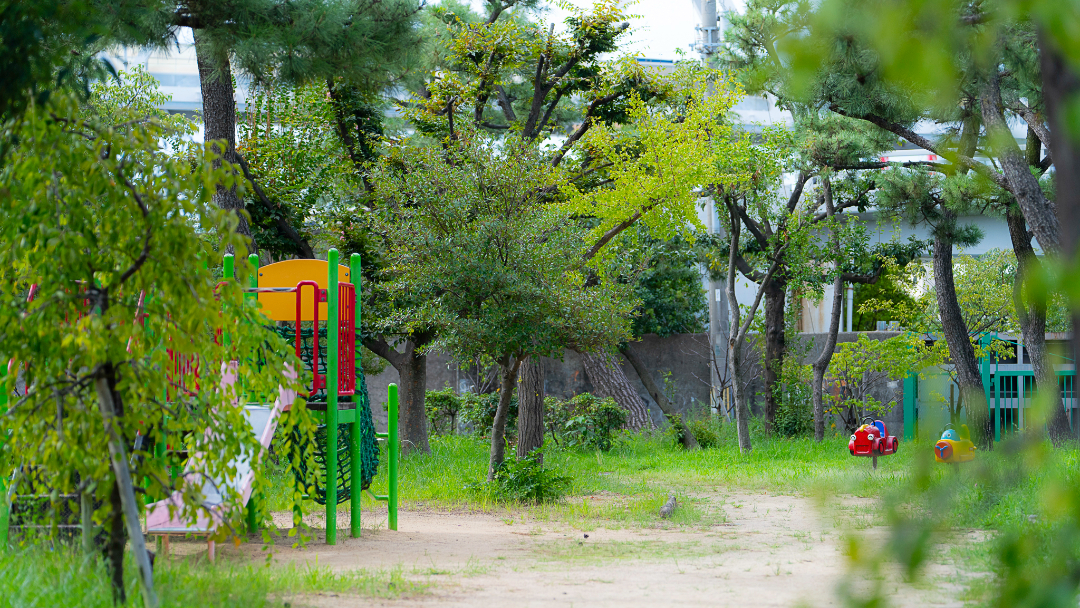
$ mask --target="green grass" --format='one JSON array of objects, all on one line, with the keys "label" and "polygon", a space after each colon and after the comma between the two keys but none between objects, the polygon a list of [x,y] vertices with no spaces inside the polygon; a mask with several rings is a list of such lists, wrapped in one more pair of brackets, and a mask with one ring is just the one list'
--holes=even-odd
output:
[{"label": "green grass", "polygon": [[[360,570],[341,572],[315,567],[222,564],[214,565],[196,565],[183,560],[158,561],[154,569],[155,589],[163,607],[219,606],[224,607],[249,607],[280,606],[292,597],[329,592],[362,597],[392,598],[422,593],[427,585],[407,577],[400,569],[387,571]],[[31,548],[0,555],[0,606],[52,606],[113,607],[112,594],[104,567],[99,560],[89,565],[68,550],[51,551],[40,548]],[[134,565],[129,558],[125,568],[128,606],[141,606]]]},{"label": "green grass", "polygon": [[[432,452],[404,457],[399,472],[400,501],[409,508],[453,509],[503,513],[506,518],[522,517],[563,522],[577,528],[670,525],[709,526],[723,521],[723,513],[699,496],[731,490],[815,496],[826,506],[833,496],[851,496],[888,504],[909,501],[918,490],[913,487],[954,487],[947,518],[955,527],[993,529],[1028,524],[1028,515],[1040,512],[1040,490],[1050,475],[1072,484],[1080,454],[1075,448],[1050,450],[1043,470],[1008,488],[979,487],[975,478],[994,468],[1000,477],[1017,463],[1002,450],[980,454],[976,462],[958,467],[932,464],[932,442],[902,442],[898,454],[879,458],[878,470],[873,470],[869,459],[849,456],[846,437],[837,436],[820,443],[807,438],[754,437],[754,449],[746,455],[739,451],[730,425],[724,425],[719,447],[686,452],[659,433],[624,436],[610,452],[568,450],[549,442],[545,447],[545,465],[573,478],[570,494],[559,502],[535,505],[502,501],[476,488],[486,476],[489,445],[484,438],[472,436],[432,436]],[[268,493],[271,510],[290,510],[291,476],[285,471],[272,472],[273,486]],[[867,523],[884,523],[884,511],[848,506],[847,514]],[[672,490],[678,495],[680,505],[670,523],[659,519],[658,510]],[[386,460],[384,452],[372,491],[386,494]],[[323,507],[305,500],[304,512],[321,512]],[[363,498],[364,509],[377,505],[366,493]]]},{"label": "green grass", "polygon": [[[842,531],[852,531],[893,521],[898,513],[932,516],[940,545],[933,551],[934,559],[962,565],[968,573],[994,573],[996,534],[1011,531],[1046,540],[1055,535],[1054,490],[1080,487],[1080,451],[1076,447],[1028,449],[1018,458],[1006,444],[960,467],[933,464],[931,443],[902,443],[898,454],[879,459],[879,469],[872,471],[869,459],[850,457],[843,436],[818,443],[807,438],[789,439],[754,436],[754,450],[742,455],[727,425],[718,447],[686,452],[661,434],[624,436],[610,452],[580,451],[550,444],[545,447],[545,465],[573,478],[569,495],[560,500],[539,505],[500,501],[476,486],[485,478],[489,445],[482,437],[446,436],[431,438],[432,453],[405,457],[400,468],[400,497],[405,508],[476,511],[496,514],[506,523],[548,522],[585,532],[597,529],[675,527],[703,530],[724,522],[726,509],[753,508],[753,497],[722,498],[727,493],[799,494],[816,497]],[[326,569],[220,563],[214,566],[180,560],[160,561],[154,575],[164,606],[279,606],[290,597],[329,592],[368,597],[393,597],[423,593],[432,576],[453,573],[433,570],[332,572]],[[28,548],[0,557],[0,606],[111,605],[111,593],[101,565],[89,567],[65,552]],[[706,555],[728,550],[720,540],[705,536],[688,542],[627,541],[591,542],[579,536],[537,545],[536,563],[553,565],[652,559],[677,547],[683,554]],[[288,510],[292,479],[285,470],[275,470],[266,493],[273,510]],[[974,603],[986,603],[991,586],[963,577],[953,581],[968,587],[962,597]],[[672,520],[660,519],[658,509],[673,490],[680,502]],[[386,493],[385,454],[372,491]],[[137,603],[134,569],[129,566],[129,596]],[[314,513],[323,509],[308,500],[304,510]],[[376,506],[365,494],[365,509]],[[836,500],[851,496],[869,500]],[[792,545],[805,541],[793,536]],[[974,530],[982,540],[970,539]]]}]

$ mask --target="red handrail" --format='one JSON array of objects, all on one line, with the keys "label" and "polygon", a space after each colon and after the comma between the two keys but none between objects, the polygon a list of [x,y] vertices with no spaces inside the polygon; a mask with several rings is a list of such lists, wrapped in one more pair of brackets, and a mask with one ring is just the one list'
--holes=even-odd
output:
[{"label": "red handrail", "polygon": [[339,304],[338,325],[339,329],[338,394],[343,396],[355,394],[356,375],[355,370],[355,286],[350,283],[339,283]]},{"label": "red handrail", "polygon": [[313,379],[312,386],[312,395],[321,388],[325,388],[326,384],[325,378],[320,375],[318,371],[319,347],[319,310],[320,298],[322,290],[316,281],[305,280],[297,283],[295,291],[296,313],[295,336],[295,348],[297,357],[301,359],[302,353],[301,322],[302,314],[302,287],[307,286],[313,286],[313,335],[312,364]]}]

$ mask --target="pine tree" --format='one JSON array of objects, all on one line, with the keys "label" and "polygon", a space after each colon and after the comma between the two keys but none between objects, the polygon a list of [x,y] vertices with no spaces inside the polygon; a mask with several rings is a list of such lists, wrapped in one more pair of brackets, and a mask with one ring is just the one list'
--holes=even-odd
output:
[{"label": "pine tree", "polygon": [[[249,181],[256,180],[235,146],[236,116],[233,68],[257,82],[272,81],[288,84],[343,80],[351,86],[375,93],[384,88],[395,68],[407,63],[416,40],[413,28],[419,5],[409,0],[305,0],[288,2],[248,0],[235,0],[227,2],[184,2],[172,7],[171,24],[193,28],[203,100],[203,116],[207,141],[218,141],[215,145],[225,160],[238,164]],[[235,189],[218,186],[213,199],[220,208],[237,211],[239,232],[248,237],[252,249],[256,248],[246,217],[240,211],[244,206]],[[270,213],[280,234],[293,242],[303,257],[313,257],[311,246],[280,213]],[[275,206],[257,187],[255,200],[272,211]]]}]

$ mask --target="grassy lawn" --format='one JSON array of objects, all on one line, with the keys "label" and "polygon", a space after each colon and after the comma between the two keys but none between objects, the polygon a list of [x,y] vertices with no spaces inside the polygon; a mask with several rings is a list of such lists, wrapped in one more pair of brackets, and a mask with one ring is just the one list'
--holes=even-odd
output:
[{"label": "grassy lawn", "polygon": [[[754,437],[754,450],[748,454],[740,453],[728,427],[723,427],[720,446],[687,453],[662,434],[625,436],[609,452],[571,450],[551,443],[545,449],[545,466],[571,478],[570,491],[562,500],[538,505],[499,501],[483,486],[489,447],[484,438],[469,436],[432,437],[432,453],[405,458],[400,469],[400,497],[405,508],[492,512],[510,521],[525,517],[587,531],[597,528],[674,527],[703,528],[723,523],[725,516],[716,496],[734,492],[749,504],[748,493],[809,495],[856,528],[887,524],[899,514],[921,514],[934,520],[948,559],[980,572],[994,571],[993,544],[999,532],[1021,532],[1036,538],[1053,535],[1052,488],[1076,488],[1080,451],[1074,448],[1028,450],[1021,459],[1006,446],[978,456],[976,462],[960,467],[932,464],[931,443],[902,443],[898,454],[881,458],[875,471],[868,459],[850,457],[845,436],[818,443],[810,439]],[[168,606],[212,605],[263,606],[299,594],[321,591],[375,597],[422,593],[426,584],[400,571],[333,572],[324,568],[269,567],[225,562],[213,567],[177,560],[159,563],[155,579]],[[76,597],[80,606],[109,606],[112,600],[104,572],[66,552],[36,548],[0,556],[0,598],[20,598],[20,605],[68,605]],[[274,470],[267,494],[272,510],[288,510],[292,479],[285,470]],[[594,549],[613,552],[610,558],[649,555],[660,549],[645,541]],[[671,491],[679,496],[679,507],[671,520],[661,520],[657,512]],[[985,600],[985,586],[971,585],[964,598],[977,604]],[[385,453],[372,491],[386,492]],[[538,559],[565,561],[555,545],[539,553]],[[132,599],[137,598],[133,567],[128,579]],[[307,501],[305,512],[319,512],[323,507]],[[695,553],[709,549],[687,545],[682,552]],[[365,494],[365,509],[376,506]],[[967,540],[950,544],[950,537]]]},{"label": "grassy lawn", "polygon": [[[187,608],[197,606],[264,607],[271,604],[281,606],[291,595],[318,592],[331,592],[370,597],[390,598],[423,592],[424,586],[399,570],[338,572],[316,567],[271,567],[223,563],[216,566],[194,565],[184,559],[158,562],[154,570],[155,588],[164,607]],[[53,551],[35,548],[0,556],[0,605],[37,606],[46,607],[71,606],[108,608],[113,606],[111,588],[102,562],[87,564],[67,549]],[[142,606],[136,582],[137,570],[130,556],[125,563],[128,606]]]},{"label": "grassy lawn", "polygon": [[[1080,453],[1075,447],[1043,450],[1039,470],[1026,467],[1007,447],[979,455],[976,462],[958,467],[933,463],[932,442],[902,442],[898,454],[880,458],[877,470],[873,470],[869,459],[849,456],[846,437],[836,436],[819,443],[807,438],[753,437],[754,449],[746,455],[739,452],[729,424],[720,428],[721,446],[689,452],[676,447],[672,440],[659,433],[624,437],[608,452],[567,449],[547,441],[544,465],[572,478],[569,495],[554,503],[531,505],[500,501],[478,487],[486,475],[489,445],[484,438],[472,436],[432,436],[432,452],[404,458],[398,472],[401,503],[409,508],[455,509],[507,513],[524,512],[536,519],[564,522],[578,528],[652,525],[659,521],[658,510],[671,491],[677,494],[681,505],[671,523],[685,525],[712,525],[718,514],[699,507],[698,495],[729,491],[793,494],[819,498],[824,506],[837,497],[865,498],[884,508],[875,510],[875,523],[887,522],[887,507],[903,506],[916,509],[946,509],[935,516],[953,528],[997,530],[1033,525],[1030,516],[1042,512],[1042,493],[1051,479],[1075,487]],[[274,486],[269,493],[271,510],[289,510],[290,475],[282,470],[272,474]],[[386,492],[386,460],[384,452],[372,490],[380,495]],[[323,507],[306,500],[305,512],[320,512]],[[364,508],[375,507],[374,501],[365,494]],[[988,476],[998,479],[996,484],[979,483]],[[942,492],[949,494],[946,503],[940,503]]]}]

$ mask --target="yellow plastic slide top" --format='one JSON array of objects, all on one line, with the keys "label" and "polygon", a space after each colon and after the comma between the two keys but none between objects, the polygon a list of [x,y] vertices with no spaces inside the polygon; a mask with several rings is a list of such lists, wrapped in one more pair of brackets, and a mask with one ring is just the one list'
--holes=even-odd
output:
[{"label": "yellow plastic slide top", "polygon": [[[328,285],[328,262],[324,260],[298,259],[279,262],[259,268],[258,275],[258,288],[295,288],[300,281],[308,280],[317,282],[320,289],[326,289]],[[296,321],[296,293],[258,293],[258,300],[265,315],[275,321]],[[302,291],[301,321],[314,321],[313,288],[306,285]],[[338,280],[342,283],[351,283],[349,267],[339,265]],[[327,320],[327,303],[319,303],[319,320]]]}]

